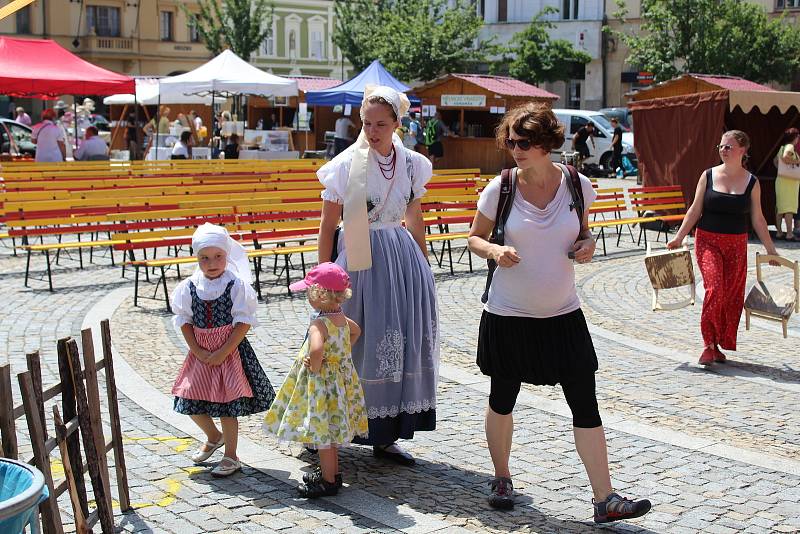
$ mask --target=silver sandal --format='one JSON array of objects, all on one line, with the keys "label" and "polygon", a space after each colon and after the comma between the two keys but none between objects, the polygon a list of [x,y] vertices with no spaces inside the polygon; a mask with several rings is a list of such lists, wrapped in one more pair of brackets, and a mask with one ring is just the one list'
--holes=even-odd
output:
[{"label": "silver sandal", "polygon": [[208,450],[203,451],[201,447],[191,456],[191,460],[196,464],[204,462],[213,455],[213,453],[224,445],[224,437],[218,442],[206,442],[205,445]]}]

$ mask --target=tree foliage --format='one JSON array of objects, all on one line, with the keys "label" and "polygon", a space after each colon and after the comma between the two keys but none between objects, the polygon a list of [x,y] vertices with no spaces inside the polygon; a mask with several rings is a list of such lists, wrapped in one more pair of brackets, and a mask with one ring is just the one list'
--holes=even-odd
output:
[{"label": "tree foliage", "polygon": [[[638,32],[614,31],[630,49],[628,62],[654,74],[656,80],[661,81],[689,72],[738,76],[761,83],[772,81],[783,83],[789,82],[800,67],[800,28],[786,23],[783,16],[771,19],[758,4],[733,0],[641,0],[642,26]],[[618,0],[619,11],[615,14],[625,26],[624,18],[627,14],[622,1]]]},{"label": "tree foliage", "polygon": [[511,55],[511,59],[506,59],[496,66],[507,65],[509,76],[531,83],[551,82],[570,79],[575,64],[585,65],[591,61],[591,56],[585,52],[577,49],[568,41],[561,39],[552,40],[548,31],[556,26],[544,17],[558,11],[554,8],[548,7],[535,16],[531,23],[525,30],[514,35],[504,52]]},{"label": "tree foliage", "polygon": [[357,70],[362,70],[377,58],[396,77],[403,80],[431,80],[444,73],[466,70],[470,64],[484,60],[486,52],[491,49],[491,42],[478,43],[478,37],[483,21],[476,11],[474,3],[469,0],[457,0],[452,4],[446,0],[334,0],[335,18],[333,41]]},{"label": "tree foliage", "polygon": [[185,5],[181,6],[188,18],[190,27],[196,26],[200,39],[215,56],[227,48],[247,62],[251,56],[271,34],[273,11],[273,6],[269,0],[198,0],[199,11],[195,13],[187,10]]}]

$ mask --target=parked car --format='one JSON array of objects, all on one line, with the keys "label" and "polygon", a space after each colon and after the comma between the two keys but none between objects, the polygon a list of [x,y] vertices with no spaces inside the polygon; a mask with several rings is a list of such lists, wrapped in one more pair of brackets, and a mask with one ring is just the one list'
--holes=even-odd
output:
[{"label": "parked car", "polygon": [[8,154],[16,156],[23,155],[35,156],[36,146],[31,140],[32,129],[13,120],[5,118],[0,118],[0,154]]},{"label": "parked car", "polygon": [[633,132],[633,116],[631,111],[625,107],[614,107],[610,108],[603,108],[599,110],[602,113],[610,120],[612,118],[616,118],[625,131]]},{"label": "parked car", "polygon": [[[589,142],[590,157],[584,160],[584,165],[589,169],[601,174],[608,174],[610,170],[610,161],[612,156],[611,143],[613,136],[613,127],[604,114],[597,111],[562,109],[553,109],[559,121],[565,126],[565,141],[561,148],[551,152],[551,159],[559,162],[562,152],[572,152],[572,140],[576,132],[588,122],[592,122],[594,126],[594,139],[596,148]],[[637,163],[634,151],[633,134],[629,132],[623,132],[622,139],[623,155],[627,157],[635,167]]]}]

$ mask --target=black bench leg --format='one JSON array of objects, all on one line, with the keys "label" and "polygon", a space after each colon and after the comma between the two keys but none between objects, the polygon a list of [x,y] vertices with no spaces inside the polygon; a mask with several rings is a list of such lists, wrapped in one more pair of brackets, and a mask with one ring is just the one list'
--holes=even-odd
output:
[{"label": "black bench leg", "polygon": [[471,251],[468,246],[467,248],[468,258],[469,268],[469,272],[472,273],[473,271],[473,267],[471,253]]},{"label": "black bench leg", "polygon": [[[83,267],[82,248],[80,247],[78,247],[79,261],[79,265],[80,269],[83,269],[84,265]],[[78,242],[80,243],[81,241],[80,234],[78,234]]]},{"label": "black bench leg", "polygon": [[161,268],[161,278],[163,286],[165,297],[166,308],[169,313],[173,313],[172,312],[169,300],[169,294],[167,288],[165,270],[163,266]]},{"label": "black bench leg", "polygon": [[263,299],[261,290],[260,275],[259,273],[258,258],[253,258],[254,269],[255,273],[255,287],[259,301]]},{"label": "black bench leg", "polygon": [[446,242],[447,246],[447,250],[449,261],[450,271],[451,275],[454,275],[453,261],[452,254],[451,246],[451,242],[452,241],[448,240]]},{"label": "black bench leg", "polygon": [[24,286],[28,288],[29,272],[30,268],[31,250],[29,249],[28,248],[27,253],[26,268]]},{"label": "black bench leg", "polygon": [[305,279],[306,273],[306,269],[304,257],[304,253],[302,252],[300,253],[301,257],[301,263],[303,276]]},{"label": "black bench leg", "polygon": [[139,267],[138,265],[134,265],[135,275],[135,281],[134,302],[134,306],[138,308],[138,302],[139,280]]},{"label": "black bench leg", "polygon": [[15,237],[11,237],[12,243],[12,252],[13,256],[17,257],[16,244]]},{"label": "black bench leg", "polygon": [[289,287],[290,285],[290,267],[289,256],[288,254],[284,254],[285,263],[286,275],[286,280],[287,294],[291,295],[291,291]]},{"label": "black bench leg", "polygon": [[604,256],[607,255],[606,247],[606,243],[604,229],[605,228],[601,229],[601,235],[603,246],[603,251]]},{"label": "black bench leg", "polygon": [[45,250],[46,259],[47,263],[47,270],[49,289],[52,293],[53,289],[52,278],[50,261],[49,250]]}]

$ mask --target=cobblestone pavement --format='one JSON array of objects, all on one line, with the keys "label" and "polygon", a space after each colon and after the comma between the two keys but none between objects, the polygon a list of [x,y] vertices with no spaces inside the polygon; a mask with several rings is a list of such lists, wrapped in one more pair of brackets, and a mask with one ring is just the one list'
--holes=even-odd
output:
[{"label": "cobblestone pavement", "polygon": [[[56,377],[55,339],[79,334],[89,314],[111,310],[114,347],[125,383],[120,383],[123,427],[134,511],[115,516],[121,530],[151,532],[389,532],[397,530],[412,532],[584,532],[592,530],[589,484],[574,449],[568,413],[559,388],[524,386],[515,414],[516,428],[511,467],[521,501],[512,513],[491,511],[485,500],[491,467],[483,435],[483,414],[488,393],[488,380],[475,373],[474,356],[484,271],[468,274],[464,265],[454,277],[436,268],[442,320],[442,360],[437,429],[404,444],[420,461],[415,469],[399,468],[374,459],[366,447],[350,447],[341,453],[346,488],[337,497],[308,502],[295,498],[293,486],[301,467],[314,461],[300,447],[279,443],[261,433],[258,416],[241,420],[243,472],[221,482],[210,477],[209,466],[194,467],[188,459],[198,433],[182,417],[170,414],[169,390],[185,350],[161,302],[143,301],[135,308],[120,270],[105,266],[57,271],[55,292],[22,288],[23,259],[0,254],[0,289],[7,303],[0,317],[0,363],[6,354],[14,370],[24,369],[24,352],[39,349],[43,355],[45,382]],[[786,341],[772,325],[755,319],[749,333],[740,328],[739,349],[728,364],[705,370],[695,364],[700,348],[699,305],[672,312],[652,312],[641,252],[633,254],[623,238],[623,250],[577,269],[578,287],[600,360],[598,396],[606,427],[614,485],[624,494],[650,497],[655,509],[642,519],[603,528],[623,532],[800,532],[800,418],[794,409],[800,399],[800,364],[797,359],[797,318]],[[277,286],[259,311],[260,326],[249,336],[272,383],[279,387],[304,335],[309,310],[303,297],[290,298]],[[784,244],[782,250],[788,257],[800,258],[800,249]],[[100,302],[119,294],[110,308]],[[68,518],[68,502],[61,503]]]}]

